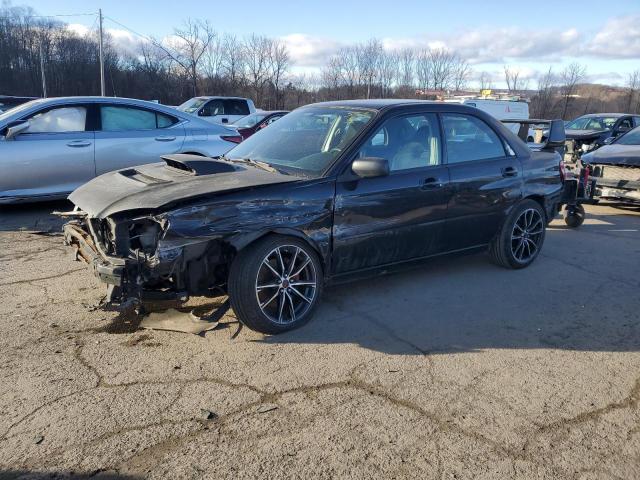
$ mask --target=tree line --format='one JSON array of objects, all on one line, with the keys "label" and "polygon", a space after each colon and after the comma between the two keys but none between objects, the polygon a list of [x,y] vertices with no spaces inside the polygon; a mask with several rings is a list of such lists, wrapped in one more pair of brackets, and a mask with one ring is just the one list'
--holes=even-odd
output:
[{"label": "tree line", "polygon": [[[408,48],[389,50],[377,39],[342,47],[314,74],[295,73],[290,53],[282,40],[256,34],[241,37],[216,31],[208,21],[188,20],[164,39],[145,37],[131,50],[116,49],[112,38],[105,36],[104,60],[107,95],[156,100],[169,105],[177,105],[195,95],[229,95],[250,97],[262,109],[289,109],[316,101],[355,98],[438,98],[447,93],[460,93],[493,88],[494,79],[488,72],[474,72],[468,61],[455,52],[444,48]],[[0,94],[42,96],[41,67],[43,63],[48,96],[97,95],[100,91],[99,76],[98,41],[96,28],[83,35],[69,29],[65,23],[40,17],[29,7],[3,6],[0,10]],[[640,70],[630,74],[626,89],[608,91],[607,95],[585,84],[586,67],[573,62],[557,73],[551,68],[537,78],[537,85],[532,88],[517,68],[504,65],[504,79],[508,92],[531,98],[530,115],[542,118],[569,118],[593,111],[614,110],[640,112]],[[481,88],[470,89],[472,82]]]}]

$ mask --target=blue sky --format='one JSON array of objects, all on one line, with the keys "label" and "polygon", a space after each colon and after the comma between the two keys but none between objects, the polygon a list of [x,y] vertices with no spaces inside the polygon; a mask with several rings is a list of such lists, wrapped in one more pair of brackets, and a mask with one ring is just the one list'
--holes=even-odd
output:
[{"label": "blue sky", "polygon": [[[314,70],[341,45],[376,37],[382,39],[387,48],[435,46],[444,46],[455,50],[468,59],[476,72],[486,71],[494,75],[499,85],[502,65],[506,63],[521,69],[524,76],[534,77],[550,65],[559,71],[567,62],[578,61],[586,65],[591,81],[624,84],[627,73],[640,68],[640,0],[592,1],[522,1],[518,0],[485,2],[448,0],[434,1],[400,0],[383,2],[354,0],[281,1],[277,0],[212,1],[178,0],[143,1],[45,0],[14,1],[12,5],[27,5],[44,15],[81,13],[95,11],[102,6],[104,14],[143,34],[163,38],[188,17],[207,19],[220,31],[234,33],[240,36],[253,32],[281,38],[287,42],[298,70]],[[108,19],[104,25],[124,42],[130,34]],[[64,17],[66,22],[92,26],[94,19],[90,17]]]}]

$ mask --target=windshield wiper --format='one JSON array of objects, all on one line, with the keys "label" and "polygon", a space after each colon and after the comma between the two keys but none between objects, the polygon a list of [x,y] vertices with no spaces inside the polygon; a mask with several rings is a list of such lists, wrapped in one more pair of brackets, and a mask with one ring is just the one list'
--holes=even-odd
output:
[{"label": "windshield wiper", "polygon": [[230,161],[235,162],[239,162],[248,163],[262,169],[271,173],[276,173],[287,174],[282,171],[275,168],[269,164],[265,162],[255,160],[248,158],[228,159],[228,157],[224,157]]}]

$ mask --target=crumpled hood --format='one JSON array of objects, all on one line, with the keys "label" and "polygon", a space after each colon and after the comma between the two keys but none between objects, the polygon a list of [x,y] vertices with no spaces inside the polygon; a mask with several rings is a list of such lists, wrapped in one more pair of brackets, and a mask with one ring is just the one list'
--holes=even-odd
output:
[{"label": "crumpled hood", "polygon": [[197,198],[212,194],[234,191],[264,185],[297,181],[297,177],[276,173],[272,173],[251,165],[237,164],[188,155],[167,155],[164,163],[148,164],[107,173],[95,178],[72,192],[68,198],[79,208],[93,217],[103,218],[123,211],[145,209],[158,209],[169,206],[175,202]]},{"label": "crumpled hood", "polygon": [[591,138],[596,139],[600,137],[603,134],[609,131],[605,129],[601,130],[586,130],[570,129],[566,129],[565,131],[567,139],[571,139],[586,140]]},{"label": "crumpled hood", "polygon": [[583,161],[587,163],[594,164],[624,165],[640,167],[640,146],[636,145],[621,145],[614,144],[610,145],[606,145],[598,149],[583,156]]}]

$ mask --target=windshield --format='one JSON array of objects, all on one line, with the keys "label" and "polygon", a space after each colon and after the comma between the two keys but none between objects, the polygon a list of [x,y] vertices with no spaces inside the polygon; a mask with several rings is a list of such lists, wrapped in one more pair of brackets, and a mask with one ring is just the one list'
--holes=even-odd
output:
[{"label": "windshield", "polygon": [[585,117],[580,117],[574,120],[567,125],[566,126],[567,129],[585,130],[599,130],[612,129],[618,117],[591,117],[583,116]]},{"label": "windshield", "polygon": [[225,155],[231,159],[248,159],[264,162],[290,173],[306,176],[317,176],[327,168],[365,127],[375,115],[375,111],[360,109],[350,109],[338,107],[309,107],[299,109],[285,116],[265,129],[250,137]]},{"label": "windshield", "polygon": [[176,107],[181,111],[188,113],[194,113],[209,100],[205,98],[193,98]]},{"label": "windshield", "polygon": [[623,145],[640,145],[640,127],[639,127],[632,130],[625,134],[615,141],[616,144]]},{"label": "windshield", "polygon": [[254,126],[264,119],[268,114],[264,113],[255,113],[242,118],[230,125],[239,128],[249,128]]}]

